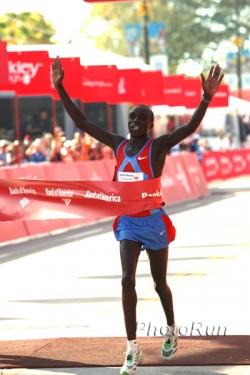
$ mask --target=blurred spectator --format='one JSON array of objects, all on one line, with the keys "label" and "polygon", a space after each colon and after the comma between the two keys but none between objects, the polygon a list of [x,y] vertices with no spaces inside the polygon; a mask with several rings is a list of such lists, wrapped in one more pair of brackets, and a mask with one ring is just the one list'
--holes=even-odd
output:
[{"label": "blurred spectator", "polygon": [[213,146],[213,150],[216,151],[221,150],[221,146],[223,137],[223,133],[220,131],[219,131],[217,136],[214,141]]},{"label": "blurred spectator", "polygon": [[250,134],[250,116],[248,115],[244,115],[242,118],[242,122],[245,127],[246,131],[246,135],[249,136]]},{"label": "blurred spectator", "polygon": [[81,133],[77,131],[77,132],[74,133],[74,137],[72,140],[72,145],[71,147],[75,152],[77,156],[77,160],[83,160],[84,141],[84,137],[85,137],[84,133]]},{"label": "blurred spectator", "polygon": [[200,163],[202,160],[202,153],[201,149],[199,145],[199,141],[201,137],[200,136],[198,133],[194,133],[192,137],[192,141],[190,145],[190,150],[191,152],[195,152],[198,160]]},{"label": "blurred spectator", "polygon": [[63,145],[60,151],[61,156],[61,160],[64,162],[72,162],[77,160],[79,155],[77,151],[75,151],[72,147],[72,142],[71,140],[67,140],[65,141],[64,141]]},{"label": "blurred spectator", "polygon": [[102,158],[107,159],[112,159],[114,158],[114,154],[113,150],[109,147],[105,145],[102,148]]},{"label": "blurred spectator", "polygon": [[235,148],[235,144],[232,136],[230,133],[227,133],[223,138],[222,136],[221,142],[220,149],[225,150],[233,149]]},{"label": "blurred spectator", "polygon": [[9,144],[8,141],[4,140],[0,140],[0,166],[2,166],[10,164],[11,158],[10,152],[9,152],[8,148]]},{"label": "blurred spectator", "polygon": [[52,134],[48,132],[49,133],[45,133],[42,138],[43,140],[43,151],[46,156],[46,161],[51,161],[52,146],[53,136]]},{"label": "blurred spectator", "polygon": [[8,148],[10,155],[10,164],[13,165],[21,163],[25,161],[24,154],[24,148],[22,144],[19,144],[19,141],[15,140],[14,142],[9,144]]},{"label": "blurred spectator", "polygon": [[71,149],[74,153],[75,157],[75,160],[81,160],[82,149],[82,145],[77,142],[78,141],[73,138],[73,140],[71,142]]},{"label": "blurred spectator", "polygon": [[180,144],[180,151],[181,153],[185,153],[190,152],[190,146],[191,140],[190,142],[190,137],[189,137],[185,140],[183,140]]},{"label": "blurred spectator", "polygon": [[98,141],[94,140],[91,144],[91,146],[88,153],[89,157],[89,160],[99,160],[103,158],[103,147],[105,146]]},{"label": "blurred spectator", "polygon": [[244,147],[244,143],[246,142],[247,138],[247,129],[243,121],[243,117],[238,113],[237,117],[238,119],[239,138],[240,142],[242,147]]},{"label": "blurred spectator", "polygon": [[60,151],[63,146],[63,141],[64,141],[63,137],[65,137],[64,133],[61,127],[57,126],[54,129],[54,133],[53,138],[51,142],[51,149],[50,160],[54,162],[57,162],[62,160]]},{"label": "blurred spectator", "polygon": [[178,144],[173,147],[172,148],[170,151],[170,155],[176,155],[180,153],[181,151],[181,146],[182,145]]},{"label": "blurred spectator", "polygon": [[26,151],[30,146],[32,144],[32,140],[30,135],[25,135],[23,141],[23,147],[24,159],[27,161],[29,161],[29,157],[27,156],[26,155]]},{"label": "blurred spectator", "polygon": [[229,133],[223,134],[223,132],[219,132],[218,136],[214,144],[213,150],[215,151],[232,149],[236,148],[236,146],[234,142],[232,134]]},{"label": "blurred spectator", "polygon": [[44,147],[43,142],[40,138],[38,138],[34,140],[28,149],[26,149],[25,154],[29,161],[37,163],[38,162],[42,162],[46,161],[46,155],[44,151]]},{"label": "blurred spectator", "polygon": [[205,139],[200,139],[199,144],[200,148],[202,152],[202,153],[207,151],[211,151],[212,149],[212,147],[210,145],[208,140],[204,138]]},{"label": "blurred spectator", "polygon": [[37,163],[47,161],[55,161],[70,162],[88,160],[114,159],[114,155],[113,150],[87,135],[86,137],[84,133],[76,132],[72,140],[67,139],[61,127],[56,126],[54,130],[54,135],[48,132],[32,141],[32,137],[28,134],[25,135],[22,143],[20,145],[17,140],[13,142],[4,139],[0,140],[0,166],[28,162],[33,162]]},{"label": "blurred spectator", "polygon": [[93,148],[95,148],[95,141],[91,139],[91,138],[87,133],[84,137],[83,141],[82,150],[82,160],[93,160],[95,159],[94,155],[94,151]]}]

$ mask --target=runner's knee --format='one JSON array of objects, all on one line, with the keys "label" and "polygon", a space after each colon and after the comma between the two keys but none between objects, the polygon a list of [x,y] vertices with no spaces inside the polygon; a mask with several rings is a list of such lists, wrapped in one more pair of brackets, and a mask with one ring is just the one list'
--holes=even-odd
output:
[{"label": "runner's knee", "polygon": [[154,288],[158,295],[162,295],[161,294],[166,292],[166,289],[167,291],[169,287],[168,286],[166,280],[155,280],[154,283]]},{"label": "runner's knee", "polygon": [[131,290],[135,289],[135,277],[128,275],[123,275],[121,283],[122,284],[122,288],[125,290]]}]

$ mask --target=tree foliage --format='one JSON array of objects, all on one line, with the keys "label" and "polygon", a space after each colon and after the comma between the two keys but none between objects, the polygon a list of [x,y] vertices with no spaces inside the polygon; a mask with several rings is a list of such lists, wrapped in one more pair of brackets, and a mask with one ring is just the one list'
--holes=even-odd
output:
[{"label": "tree foliage", "polygon": [[33,13],[25,12],[20,14],[12,13],[6,13],[4,16],[0,17],[0,39],[5,40],[9,45],[18,44],[44,44],[51,43],[51,39],[55,32],[55,31],[50,23],[45,21],[43,16],[38,13]]},{"label": "tree foliage", "polygon": [[[168,0],[149,1],[150,7],[149,22],[161,22],[165,23],[167,52],[171,73],[175,72],[176,68],[181,61],[185,61],[189,58],[204,64],[203,53],[205,49],[210,49],[211,60],[209,64],[214,63],[213,58],[213,52],[215,52],[223,41],[227,41],[232,44],[236,36],[240,34],[245,42],[249,41],[250,29],[250,5],[249,0],[207,0],[206,2],[199,0],[188,0],[184,1],[178,0],[166,1]],[[95,39],[96,46],[104,49],[124,55],[127,55],[127,43],[125,37],[125,25],[130,24],[138,24],[142,25],[143,17],[139,15],[138,8],[140,2],[105,3],[100,3],[93,5],[91,21],[104,27],[99,35],[92,35],[87,31],[89,37]],[[84,24],[83,29],[88,31],[88,26]]]}]

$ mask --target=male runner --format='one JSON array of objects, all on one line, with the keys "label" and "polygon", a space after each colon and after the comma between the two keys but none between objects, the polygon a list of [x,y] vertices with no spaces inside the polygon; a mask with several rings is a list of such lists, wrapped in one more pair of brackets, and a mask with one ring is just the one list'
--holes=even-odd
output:
[{"label": "male runner", "polygon": [[[129,375],[135,373],[142,357],[142,352],[136,340],[136,313],[137,297],[135,288],[136,270],[139,257],[142,250],[146,250],[149,259],[151,272],[154,283],[155,289],[158,294],[166,317],[167,329],[161,349],[161,355],[163,359],[168,360],[172,358],[178,347],[178,329],[175,321],[172,294],[167,282],[168,248],[169,243],[175,239],[175,229],[169,217],[162,208],[140,212],[129,216],[122,216],[115,219],[113,227],[116,239],[120,242],[120,252],[122,271],[122,301],[127,339],[127,350],[124,363],[120,371],[120,375]],[[202,72],[201,79],[203,94],[202,99],[189,122],[185,125],[179,127],[170,134],[166,134],[154,139],[149,135],[154,123],[154,115],[150,108],[144,105],[137,105],[130,111],[128,121],[129,139],[117,134],[111,133],[104,130],[96,124],[89,121],[85,115],[76,107],[63,86],[64,71],[58,56],[52,65],[52,81],[59,94],[63,104],[76,126],[83,131],[109,147],[114,151],[117,162],[115,173],[115,181],[134,181],[151,179],[160,177],[164,166],[166,156],[172,147],[176,145],[195,132],[201,122],[214,95],[219,87],[224,75],[219,65],[212,66],[206,79]]]}]

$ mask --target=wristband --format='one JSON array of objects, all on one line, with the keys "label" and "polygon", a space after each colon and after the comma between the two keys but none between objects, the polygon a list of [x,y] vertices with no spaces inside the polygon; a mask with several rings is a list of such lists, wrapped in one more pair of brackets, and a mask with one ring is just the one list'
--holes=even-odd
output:
[{"label": "wristband", "polygon": [[208,104],[213,100],[211,99],[207,99],[203,93],[202,99],[201,100],[206,103]]}]

